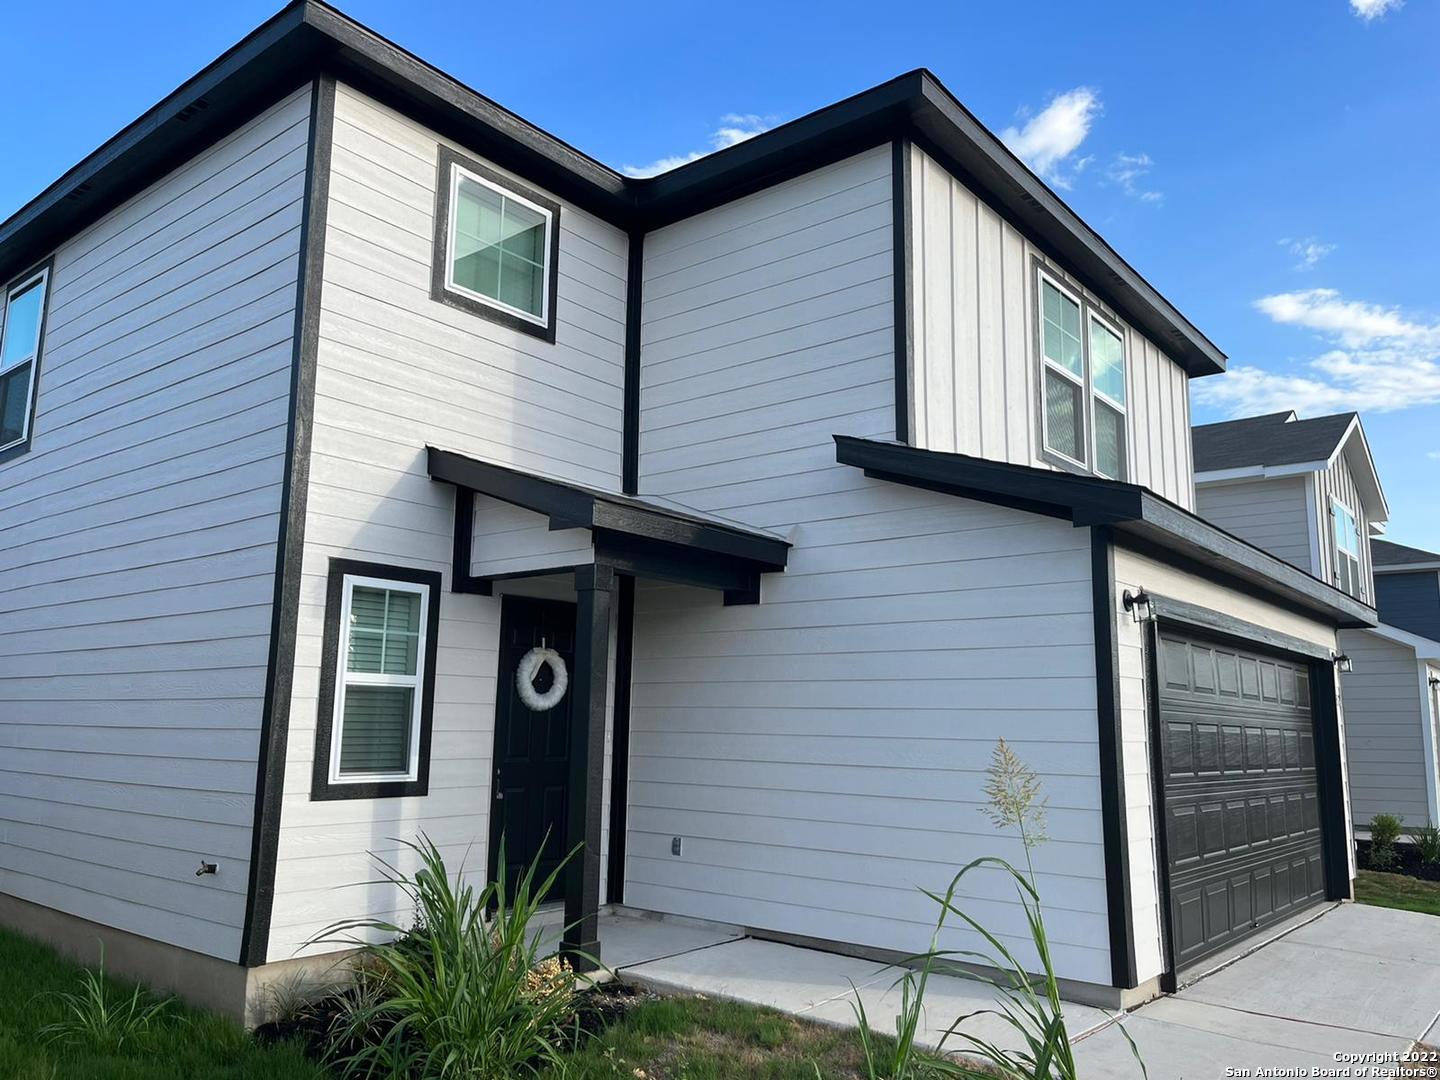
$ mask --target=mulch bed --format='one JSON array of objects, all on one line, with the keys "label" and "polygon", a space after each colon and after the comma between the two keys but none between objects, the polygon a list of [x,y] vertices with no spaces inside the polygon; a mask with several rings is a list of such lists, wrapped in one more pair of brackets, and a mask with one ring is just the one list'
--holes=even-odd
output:
[{"label": "mulch bed", "polygon": [[[568,1049],[572,1049],[617,1022],[638,1005],[653,999],[655,995],[641,988],[615,982],[582,992],[576,998],[575,1023],[569,1026]],[[346,999],[342,992],[308,1004],[294,1015],[256,1028],[254,1034],[261,1042],[276,1043],[298,1038],[304,1045],[309,1056],[319,1061],[327,1050],[328,1037],[343,1009]]]},{"label": "mulch bed", "polygon": [[1440,882],[1440,864],[1432,863],[1422,863],[1416,845],[1408,843],[1398,843],[1394,845],[1397,858],[1393,864],[1385,867],[1374,867],[1370,861],[1370,853],[1371,843],[1367,840],[1356,840],[1357,860],[1359,868],[1401,874],[1422,880]]}]

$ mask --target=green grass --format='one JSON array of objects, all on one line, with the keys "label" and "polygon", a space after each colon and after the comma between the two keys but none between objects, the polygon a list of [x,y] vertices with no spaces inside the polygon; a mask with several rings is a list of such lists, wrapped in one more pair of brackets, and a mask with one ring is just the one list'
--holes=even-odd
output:
[{"label": "green grass", "polygon": [[1379,906],[1419,912],[1434,915],[1440,915],[1440,883],[1421,880],[1406,875],[1365,870],[1360,870],[1355,883],[1355,898],[1358,902]]},{"label": "green grass", "polygon": [[565,1071],[545,1073],[546,1080],[731,1080],[737,1076],[768,1080],[816,1080],[817,1073],[826,1080],[854,1080],[863,1076],[863,1063],[856,1033],[807,1022],[769,1009],[701,997],[663,998],[636,1006],[622,1020],[605,1030],[582,1050],[567,1057]]},{"label": "green grass", "polygon": [[[135,1048],[118,1053],[45,1041],[40,1036],[41,1028],[65,1020],[66,1010],[58,995],[81,991],[81,970],[46,947],[0,929],[0,1076],[8,1080],[325,1080],[328,1074],[304,1058],[298,1046],[265,1047],[254,1042],[239,1025],[217,1016],[176,1005]],[[106,980],[116,995],[134,988],[115,980]]]}]

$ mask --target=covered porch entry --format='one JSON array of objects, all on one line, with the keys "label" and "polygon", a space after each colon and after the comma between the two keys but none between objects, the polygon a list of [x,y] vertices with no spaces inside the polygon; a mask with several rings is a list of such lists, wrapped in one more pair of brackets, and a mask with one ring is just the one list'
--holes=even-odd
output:
[{"label": "covered porch entry", "polygon": [[[784,538],[651,500],[610,493],[431,447],[427,449],[429,476],[456,488],[451,590],[502,598],[490,844],[492,873],[501,836],[506,840],[507,875],[541,853],[543,873],[578,845],[563,874],[564,926],[562,949],[583,969],[601,960],[602,863],[608,860],[608,896],[615,899],[623,886],[630,671],[636,578],[715,590],[726,605],[759,603],[761,575],[785,569],[790,545]],[[614,714],[610,766],[609,845],[604,845],[607,712]],[[520,664],[536,668],[531,679],[516,678]],[[546,833],[564,842],[546,845]]]}]

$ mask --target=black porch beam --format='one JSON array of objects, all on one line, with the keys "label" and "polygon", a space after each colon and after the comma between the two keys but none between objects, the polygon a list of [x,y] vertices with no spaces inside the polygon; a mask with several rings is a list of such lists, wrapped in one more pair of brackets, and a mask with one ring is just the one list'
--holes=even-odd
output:
[{"label": "black porch beam", "polygon": [[564,931],[562,950],[577,971],[593,970],[601,961],[598,931],[607,677],[612,602],[616,577],[612,566],[599,562],[576,568],[573,576],[576,595],[576,630],[572,694],[566,848],[573,852],[565,870]]}]

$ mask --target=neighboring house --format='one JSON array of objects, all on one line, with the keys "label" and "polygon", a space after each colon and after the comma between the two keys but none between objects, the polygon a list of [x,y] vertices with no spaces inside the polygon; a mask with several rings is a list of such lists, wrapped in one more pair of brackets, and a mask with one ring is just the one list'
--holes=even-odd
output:
[{"label": "neighboring house", "polygon": [[1347,741],[1355,828],[1368,832],[1368,822],[1378,812],[1400,815],[1408,826],[1440,823],[1440,752],[1437,748],[1437,720],[1440,716],[1440,554],[1377,539],[1372,542],[1375,589],[1380,625],[1369,631],[1348,631],[1341,635],[1341,648],[1353,658],[1354,671],[1342,678],[1347,724]]},{"label": "neighboring house", "polygon": [[1364,831],[1374,813],[1398,813],[1411,823],[1440,822],[1431,662],[1440,654],[1440,556],[1374,539],[1387,523],[1388,509],[1358,414],[1350,413],[1298,421],[1293,411],[1195,427],[1194,434],[1198,511],[1218,525],[1379,608],[1379,627],[1342,633],[1339,644],[1354,668],[1342,678],[1351,808],[1355,827]]},{"label": "neighboring house", "polygon": [[[1195,516],[1187,380],[1223,371],[1225,357],[923,70],[649,181],[625,179],[318,2],[292,4],[0,225],[0,278],[13,283],[4,345],[8,447],[0,464],[0,919],[62,942],[107,940],[111,965],[239,1012],[268,978],[329,949],[310,940],[334,919],[407,914],[393,890],[371,884],[370,852],[401,859],[395,839],[428,833],[454,865],[493,874],[502,831],[511,864],[586,845],[563,879],[571,949],[593,950],[604,904],[734,923],[762,936],[902,957],[927,944],[935,890],[972,857],[1023,854],[979,812],[992,747],[1004,735],[1045,780],[1051,841],[1034,853],[1055,966],[1070,993],[1114,1003],[1148,996],[1251,932],[1352,887],[1334,658],[1339,629],[1374,625],[1371,606]],[[1005,878],[990,874],[962,902],[1026,957],[1026,918]],[[535,647],[554,651],[570,675],[564,695],[515,675]],[[979,937],[954,928],[944,946],[980,948]]]}]

